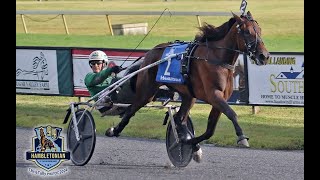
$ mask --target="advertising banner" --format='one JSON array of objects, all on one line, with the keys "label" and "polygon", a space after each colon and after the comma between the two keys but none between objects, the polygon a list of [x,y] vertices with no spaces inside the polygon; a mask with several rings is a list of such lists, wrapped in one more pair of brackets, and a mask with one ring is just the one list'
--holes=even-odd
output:
[{"label": "advertising banner", "polygon": [[57,55],[56,50],[44,50],[16,49],[16,92],[19,93],[42,94],[59,94],[58,80],[57,67]]},{"label": "advertising banner", "polygon": [[[87,73],[92,72],[90,67],[88,58],[90,53],[96,49],[90,48],[59,48],[17,47],[16,52],[16,93],[25,94],[61,95],[68,96],[89,97],[90,95],[84,83],[84,79]],[[275,52],[270,55],[267,65],[259,66],[253,63],[253,61],[240,54],[235,64],[233,91],[232,95],[228,100],[229,104],[267,105],[286,106],[304,106],[304,53],[295,53]],[[148,50],[112,49],[100,49],[107,54],[110,64],[122,65],[123,68],[130,66],[137,59],[145,54]],[[125,70],[116,75],[121,78]],[[179,102],[180,97],[177,98]]]},{"label": "advertising banner", "polygon": [[248,59],[248,73],[249,95],[249,104],[274,105],[281,105],[304,106],[304,54],[284,54],[271,54],[267,65],[263,66],[258,66],[254,64]]}]

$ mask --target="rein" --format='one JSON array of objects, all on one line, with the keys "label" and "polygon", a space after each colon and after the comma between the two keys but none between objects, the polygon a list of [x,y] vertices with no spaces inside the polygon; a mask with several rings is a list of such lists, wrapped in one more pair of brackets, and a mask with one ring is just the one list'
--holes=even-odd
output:
[{"label": "rein", "polygon": [[[227,63],[218,63],[210,61],[209,62],[208,54],[207,52],[207,58],[203,58],[192,56],[187,56],[187,57],[198,60],[203,60],[215,65],[218,65],[224,68],[231,70],[231,71],[235,71],[235,65],[231,65]],[[204,45],[208,48],[206,49],[214,49],[212,48],[221,49],[225,49],[231,51],[240,53],[244,53],[244,52],[239,50],[227,48],[225,47],[221,47],[217,46],[211,47],[208,46],[208,42],[206,38],[206,45]],[[203,44],[199,43],[194,43],[197,45],[191,50],[190,55],[191,53],[191,52],[195,50],[198,46],[203,46]]]},{"label": "rein", "polygon": [[[168,10],[170,14],[170,18],[172,14],[171,13],[168,8],[165,8],[159,17],[151,28],[148,32],[138,44],[134,49],[135,51],[139,46],[149,34],[151,31],[155,26],[158,22],[166,10]],[[134,52],[132,51],[120,66],[122,69],[122,66],[128,59],[132,54]],[[138,60],[142,58],[140,57],[139,57]],[[135,63],[137,61],[136,59]]]}]

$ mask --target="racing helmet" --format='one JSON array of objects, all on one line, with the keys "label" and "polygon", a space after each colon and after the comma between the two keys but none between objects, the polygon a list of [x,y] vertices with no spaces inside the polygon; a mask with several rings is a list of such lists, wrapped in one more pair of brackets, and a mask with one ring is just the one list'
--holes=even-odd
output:
[{"label": "racing helmet", "polygon": [[103,61],[103,65],[104,63],[103,67],[105,65],[108,63],[108,57],[103,51],[99,50],[96,50],[92,52],[89,56],[89,64],[90,66],[90,62],[93,61]]}]

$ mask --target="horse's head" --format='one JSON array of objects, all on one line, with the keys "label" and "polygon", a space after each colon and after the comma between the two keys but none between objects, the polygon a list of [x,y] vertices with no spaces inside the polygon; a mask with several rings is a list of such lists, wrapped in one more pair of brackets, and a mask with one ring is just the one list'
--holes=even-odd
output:
[{"label": "horse's head", "polygon": [[250,58],[258,65],[264,65],[266,64],[270,54],[266,48],[262,40],[261,35],[261,29],[258,24],[257,21],[253,20],[253,18],[250,12],[248,11],[246,15],[241,15],[240,17],[233,13],[232,13],[237,22],[237,28],[238,32],[242,38],[243,39],[239,41],[242,42],[239,46],[240,49],[244,49],[243,51],[249,54]]},{"label": "horse's head", "polygon": [[43,128],[40,128],[40,134],[41,138],[43,136],[45,136]]}]

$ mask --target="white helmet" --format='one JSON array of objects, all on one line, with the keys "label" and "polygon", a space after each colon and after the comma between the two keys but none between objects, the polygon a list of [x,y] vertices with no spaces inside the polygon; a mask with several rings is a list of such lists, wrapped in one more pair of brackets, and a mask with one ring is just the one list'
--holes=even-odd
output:
[{"label": "white helmet", "polygon": [[102,60],[106,65],[108,62],[108,57],[104,52],[100,50],[95,50],[97,51],[93,51],[89,56],[89,63],[90,65],[90,61]]}]

